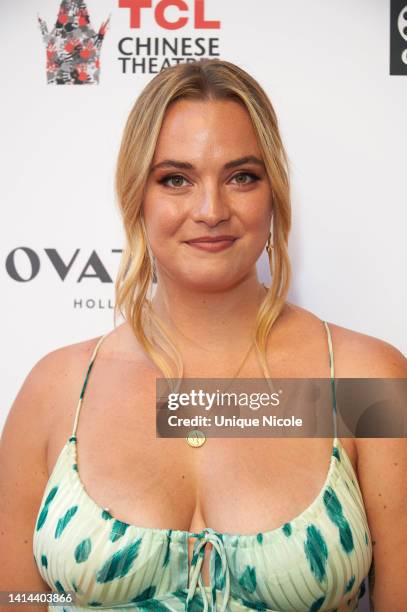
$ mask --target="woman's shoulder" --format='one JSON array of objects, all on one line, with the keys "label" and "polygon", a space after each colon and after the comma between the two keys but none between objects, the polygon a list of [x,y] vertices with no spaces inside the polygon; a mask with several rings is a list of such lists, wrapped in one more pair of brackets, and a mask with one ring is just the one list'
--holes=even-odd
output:
[{"label": "woman's shoulder", "polygon": [[29,386],[30,392],[34,393],[38,398],[49,397],[51,393],[60,391],[65,392],[72,380],[76,380],[79,375],[83,373],[95,347],[102,336],[97,336],[57,347],[45,353],[36,361],[26,377],[22,386]]},{"label": "woman's shoulder", "polygon": [[[326,320],[331,336],[334,355],[335,369],[335,375],[341,378],[364,377],[391,378],[402,378],[407,377],[407,359],[396,346],[380,338],[347,328]],[[292,303],[287,302],[284,313],[293,334],[308,338],[310,342],[319,333],[320,337],[324,336],[323,320],[311,311]]]},{"label": "woman's shoulder", "polygon": [[36,361],[25,375],[15,397],[7,418],[9,422],[13,422],[16,429],[24,428],[28,422],[37,435],[42,435],[47,440],[49,430],[60,409],[64,410],[70,399],[75,397],[79,389],[84,370],[99,337],[95,337],[53,349],[45,353]]},{"label": "woman's shoulder", "polygon": [[34,365],[24,381],[24,385],[39,398],[45,401],[49,413],[50,402],[60,405],[67,404],[71,405],[73,400],[79,396],[90,363],[97,350],[97,361],[105,363],[114,360],[121,360],[132,361],[136,364],[140,364],[145,356],[128,323],[124,323],[102,334],[58,347],[44,354]]},{"label": "woman's shoulder", "polygon": [[44,380],[49,383],[53,380],[69,379],[71,375],[76,378],[78,372],[82,372],[90,362],[95,350],[98,349],[98,358],[102,359],[118,357],[132,353],[133,358],[141,357],[139,344],[129,331],[129,326],[126,322],[102,334],[65,345],[60,346],[44,354],[34,365],[27,378],[43,384]]}]

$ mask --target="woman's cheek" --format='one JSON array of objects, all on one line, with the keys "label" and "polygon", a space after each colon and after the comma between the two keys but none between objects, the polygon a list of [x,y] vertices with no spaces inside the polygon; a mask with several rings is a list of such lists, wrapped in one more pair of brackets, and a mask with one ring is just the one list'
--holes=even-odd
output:
[{"label": "woman's cheek", "polygon": [[[175,245],[174,240],[178,242],[186,238],[182,234],[183,219],[180,215],[179,211],[169,209],[164,202],[157,203],[157,211],[160,210],[160,214],[152,214],[146,221],[147,230],[152,248],[160,251],[165,250],[169,253]],[[165,214],[162,213],[165,209]]]},{"label": "woman's cheek", "polygon": [[241,207],[239,217],[244,228],[249,231],[262,234],[267,227],[267,236],[269,227],[271,222],[271,208],[267,200],[263,202],[259,202],[259,199],[252,199],[254,200],[245,202],[245,207]]}]

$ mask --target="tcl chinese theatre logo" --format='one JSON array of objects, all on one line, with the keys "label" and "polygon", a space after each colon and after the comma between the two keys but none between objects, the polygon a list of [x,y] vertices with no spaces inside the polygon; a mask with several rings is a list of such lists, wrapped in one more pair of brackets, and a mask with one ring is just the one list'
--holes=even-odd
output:
[{"label": "tcl chinese theatre logo", "polygon": [[[218,34],[222,23],[217,19],[207,15],[205,0],[160,0],[156,2],[149,0],[119,0],[119,8],[128,10],[129,16],[129,29],[135,33],[121,38],[118,43],[118,59],[123,74],[152,74],[157,73],[167,67],[181,63],[198,61],[204,57],[215,57],[220,55]],[[157,26],[165,31],[163,36],[142,36],[144,24],[149,12],[153,14],[153,18]],[[203,31],[199,36],[169,36],[173,32],[178,32],[187,26],[191,29]]]},{"label": "tcl chinese theatre logo", "polygon": [[[128,30],[125,35],[121,33],[114,51],[121,73],[126,75],[141,74],[155,74],[167,67],[186,62],[196,62],[203,58],[220,57],[220,48],[219,33],[222,23],[213,15],[209,15],[208,0],[115,0],[114,7],[117,11],[126,11],[128,15]],[[48,84],[68,85],[99,84],[101,65],[101,49],[110,21],[110,16],[101,24],[98,30],[93,29],[87,5],[83,0],[63,0],[60,4],[54,27],[49,31],[46,21],[38,16],[46,53],[46,71]],[[147,29],[152,22],[163,34],[150,36]],[[216,9],[217,3],[212,1],[211,10]],[[188,35],[178,35],[183,29]]]}]

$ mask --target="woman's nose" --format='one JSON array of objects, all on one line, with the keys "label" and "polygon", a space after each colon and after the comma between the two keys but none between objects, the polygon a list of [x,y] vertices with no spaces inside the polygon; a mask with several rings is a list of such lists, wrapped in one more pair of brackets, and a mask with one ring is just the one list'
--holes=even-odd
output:
[{"label": "woman's nose", "polygon": [[212,187],[210,188],[204,188],[197,193],[192,204],[191,215],[194,221],[202,221],[210,225],[215,225],[222,221],[230,219],[230,206],[226,194],[222,193],[220,187]]}]

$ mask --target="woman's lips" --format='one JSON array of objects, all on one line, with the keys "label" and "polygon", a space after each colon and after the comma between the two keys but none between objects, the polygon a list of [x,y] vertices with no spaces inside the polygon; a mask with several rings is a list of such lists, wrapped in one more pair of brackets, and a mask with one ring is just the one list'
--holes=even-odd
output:
[{"label": "woman's lips", "polygon": [[223,240],[202,241],[186,242],[189,246],[193,247],[209,252],[218,252],[226,249],[232,246],[236,239],[227,239]]}]

